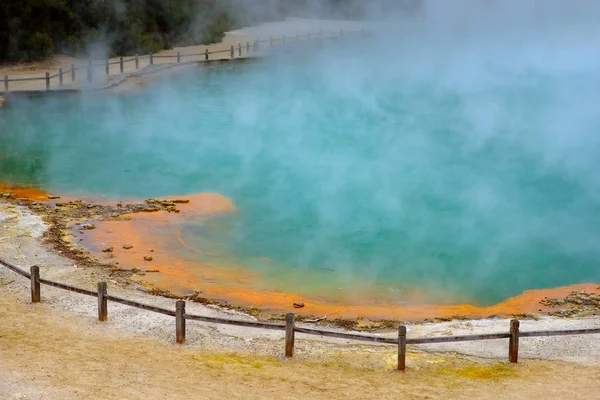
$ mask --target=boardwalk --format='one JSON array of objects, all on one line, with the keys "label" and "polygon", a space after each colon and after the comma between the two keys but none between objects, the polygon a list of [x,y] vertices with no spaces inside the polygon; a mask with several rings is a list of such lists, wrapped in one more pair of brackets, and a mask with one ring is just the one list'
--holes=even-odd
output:
[{"label": "boardwalk", "polygon": [[[266,41],[273,37],[277,44],[281,44],[283,36],[289,38],[290,43],[296,40],[305,40],[310,32],[314,35],[321,31],[326,36],[346,30],[348,32],[357,32],[367,28],[369,24],[347,21],[325,21],[294,19],[289,19],[285,21],[265,24],[259,26],[244,28],[227,33],[221,42],[217,44],[194,46],[178,47],[153,54],[152,62],[154,66],[176,63],[178,52],[182,55],[181,62],[197,62],[205,60],[205,51],[210,52],[210,60],[231,59],[231,46],[235,46],[235,57],[240,58],[239,49],[241,45],[241,57],[246,57],[250,53],[254,56],[264,54],[268,51],[268,46],[262,46],[261,51],[255,53],[252,49],[248,52],[248,46],[253,44],[257,38]],[[50,79],[50,90],[72,90],[90,86],[87,76],[88,59],[77,59],[65,56],[55,56],[48,60],[41,62],[0,67],[0,80],[6,76],[10,79],[9,86],[9,91],[46,91],[46,82],[43,78],[47,72],[51,77],[59,72],[59,68],[64,72],[63,85],[59,85],[59,81],[57,77]],[[146,55],[140,55],[137,67],[133,60],[136,55],[124,55],[123,73],[120,67],[120,56],[108,59],[109,64],[108,75],[104,64],[107,60],[101,60],[99,56],[94,62],[92,86],[102,87],[116,80],[121,76],[130,74],[141,70],[146,72],[151,63],[150,58]],[[74,82],[70,72],[73,65],[77,68]],[[15,79],[26,79],[28,78],[40,78],[38,80],[11,81]],[[197,54],[194,56],[186,56],[189,54]]]}]

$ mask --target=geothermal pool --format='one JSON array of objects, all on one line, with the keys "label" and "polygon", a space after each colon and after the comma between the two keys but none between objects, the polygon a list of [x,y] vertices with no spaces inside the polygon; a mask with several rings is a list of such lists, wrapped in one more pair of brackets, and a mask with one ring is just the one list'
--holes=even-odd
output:
[{"label": "geothermal pool", "polygon": [[[362,296],[395,304],[418,301],[423,303],[492,305],[526,290],[600,281],[600,112],[600,52],[568,41],[562,44],[521,43],[517,51],[473,42],[456,47],[450,52],[407,45],[403,56],[381,57],[383,50],[368,42],[327,44],[323,50],[297,49],[276,57],[252,63],[181,70],[167,74],[135,93],[85,93],[80,96],[16,99],[0,112],[0,181],[35,186],[54,193],[124,199],[211,192],[230,198],[239,211],[206,219],[183,219],[156,230],[191,276],[196,264],[218,265],[223,271],[231,270],[231,282],[258,290],[296,293],[331,301],[362,301]],[[195,279],[170,284],[175,288],[201,291],[205,285],[230,284],[227,277],[203,282],[199,271]],[[253,278],[240,282],[235,276],[238,270],[248,271]]]}]

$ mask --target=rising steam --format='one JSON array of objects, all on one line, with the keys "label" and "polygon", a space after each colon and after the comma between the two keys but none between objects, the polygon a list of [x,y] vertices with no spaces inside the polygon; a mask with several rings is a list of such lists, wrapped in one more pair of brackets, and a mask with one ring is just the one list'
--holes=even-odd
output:
[{"label": "rising steam", "polygon": [[[297,271],[335,271],[319,275],[270,283],[288,291],[307,291],[308,282],[326,292],[339,285],[351,298],[354,279],[377,287],[382,296],[395,296],[399,288],[418,287],[437,301],[469,300],[484,303],[494,302],[528,289],[600,280],[598,264],[600,236],[600,135],[600,54],[598,50],[600,6],[596,1],[431,0],[394,7],[392,2],[354,10],[362,22],[288,20],[287,33],[364,27],[374,35],[326,43],[323,48],[302,45],[254,64],[168,75],[141,93],[118,97],[94,95],[23,105],[24,110],[40,109],[37,119],[23,118],[20,109],[5,111],[0,120],[3,152],[43,154],[39,173],[20,172],[24,176],[63,191],[89,191],[112,196],[155,196],[186,192],[216,191],[233,198],[240,211],[227,230],[216,232],[225,249],[247,265],[277,275],[259,264],[262,257],[276,260],[276,266]],[[318,2],[303,11],[305,15],[320,15]],[[265,4],[247,3],[248,9],[260,10]],[[247,31],[258,35],[269,26]]]}]

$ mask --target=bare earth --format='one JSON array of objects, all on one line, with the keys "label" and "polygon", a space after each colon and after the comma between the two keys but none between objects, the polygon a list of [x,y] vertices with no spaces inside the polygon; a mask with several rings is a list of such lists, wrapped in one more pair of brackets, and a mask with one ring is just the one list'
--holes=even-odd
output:
[{"label": "bare earth", "polygon": [[413,353],[409,359],[412,366],[406,374],[398,374],[377,361],[392,358],[391,352],[371,349],[367,346],[353,346],[344,352],[332,350],[324,356],[290,361],[268,356],[248,353],[211,352],[195,346],[181,347],[122,331],[117,331],[87,318],[56,311],[46,304],[32,305],[2,290],[0,295],[0,398],[15,399],[105,399],[164,398],[249,399],[344,398],[348,399],[447,398],[466,399],[487,398],[536,399],[569,397],[599,399],[600,366],[586,367],[573,363],[558,361],[527,361],[515,366],[486,361],[469,361],[455,355]]},{"label": "bare earth", "polygon": [[[600,342],[597,335],[523,339],[521,343],[521,363],[516,366],[506,364],[507,345],[505,340],[409,347],[407,374],[395,372],[396,350],[394,346],[360,344],[343,340],[328,340],[298,335],[294,360],[283,359],[283,333],[236,327],[188,322],[188,345],[174,345],[174,318],[109,303],[109,323],[96,322],[97,299],[42,286],[42,304],[29,304],[29,281],[1,267],[0,272],[0,399],[77,399],[182,398],[191,396],[205,398],[394,398],[538,398],[575,396],[579,398],[600,399]],[[23,207],[0,203],[0,255],[23,268],[34,264],[39,265],[43,277],[93,289],[99,280],[109,280],[111,293],[172,309],[174,300],[151,296],[107,277],[107,271],[77,267],[73,261],[52,253],[41,244],[40,238],[46,228],[39,218]],[[507,331],[507,320],[478,320],[409,326],[409,337]],[[522,330],[600,327],[600,318],[576,319],[545,318],[539,321],[523,321]],[[237,312],[188,303],[188,310],[194,313],[254,319]],[[394,337],[394,332],[381,332],[382,336]]]}]

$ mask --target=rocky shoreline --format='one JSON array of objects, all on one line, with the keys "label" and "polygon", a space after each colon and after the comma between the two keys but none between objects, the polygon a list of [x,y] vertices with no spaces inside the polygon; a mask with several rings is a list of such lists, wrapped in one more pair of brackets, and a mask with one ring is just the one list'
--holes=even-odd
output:
[{"label": "rocky shoreline", "polygon": [[[95,290],[99,281],[108,282],[109,293],[136,301],[174,310],[174,300],[169,293],[155,292],[130,278],[141,271],[125,270],[99,262],[84,254],[70,249],[71,243],[61,237],[61,228],[71,223],[86,224],[102,218],[127,218],[126,211],[150,212],[157,207],[170,207],[169,203],[158,205],[145,202],[132,205],[101,205],[82,201],[55,199],[22,200],[14,196],[3,195],[0,200],[0,253],[4,259],[22,268],[37,264],[44,278],[88,289]],[[282,333],[225,325],[201,323],[192,325],[188,333],[188,345],[216,351],[239,351],[280,356]],[[528,338],[520,351],[523,358],[559,359],[592,365],[596,365],[600,359],[600,343],[595,335],[546,338]],[[93,329],[110,329],[116,337],[133,334],[167,343],[174,343],[174,327],[172,318],[118,304],[110,303],[109,308],[109,324],[104,328],[97,327]],[[504,318],[470,319],[459,317],[406,323],[410,336],[417,337],[495,333],[508,331],[509,322]],[[97,300],[44,285],[40,312],[61,315],[71,315],[97,325]],[[298,347],[299,357],[311,359],[339,353],[359,352],[380,357],[392,357],[396,349],[387,346],[359,344],[339,339],[327,339],[303,336]],[[482,360],[506,360],[506,342],[496,341],[449,343],[413,347],[411,351],[422,355],[444,353],[444,357],[476,357]],[[387,338],[396,338],[399,321],[361,320],[335,320],[305,317],[297,323],[301,326],[340,331],[369,331]],[[194,314],[251,321],[262,320],[279,320],[282,316],[262,314],[258,311],[212,302],[195,294],[186,297],[188,312]],[[559,318],[545,315],[520,316],[522,331],[600,328],[600,318],[593,316],[582,317],[578,312],[566,314]],[[7,269],[0,267],[0,296],[13,298],[29,307],[30,282]],[[563,306],[560,300],[548,299],[551,303],[558,302],[557,309],[576,310],[593,307],[596,299],[586,294],[578,293],[569,295]]]},{"label": "rocky shoreline", "polygon": [[[154,272],[154,270],[137,268],[127,269],[122,268],[116,263],[98,259],[74,242],[73,237],[70,232],[75,229],[81,233],[95,228],[95,223],[99,221],[131,219],[131,214],[163,212],[179,213],[178,205],[189,203],[188,199],[148,199],[142,202],[102,204],[75,199],[62,200],[57,196],[50,196],[46,199],[31,199],[23,198],[10,192],[0,193],[1,200],[11,204],[26,207],[47,224],[48,228],[44,235],[44,240],[52,250],[75,261],[80,267],[101,269],[107,272],[109,278],[123,285],[134,287],[147,293],[173,299],[178,298],[207,305],[217,306],[225,309],[240,311],[253,316],[269,320],[283,320],[284,314],[264,314],[258,308],[231,304],[204,297],[198,292],[185,296],[179,296],[143,281],[133,281],[132,277]],[[543,298],[538,305],[552,308],[551,312],[535,314],[513,314],[508,317],[537,320],[546,315],[565,318],[600,316],[600,295],[596,293],[573,291],[563,298]],[[328,321],[336,326],[351,329],[369,331],[392,329],[398,325],[398,321],[382,320],[333,319]],[[471,319],[459,315],[451,317],[437,318],[427,318],[419,322],[424,323]],[[320,321],[324,319],[313,315],[299,316],[299,320]]]}]

